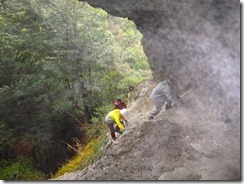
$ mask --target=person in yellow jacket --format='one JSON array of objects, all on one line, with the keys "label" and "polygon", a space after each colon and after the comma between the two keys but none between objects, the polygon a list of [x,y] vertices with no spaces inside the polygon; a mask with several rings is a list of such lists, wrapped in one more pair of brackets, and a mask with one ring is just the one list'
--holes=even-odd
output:
[{"label": "person in yellow jacket", "polygon": [[[105,121],[107,124],[110,130],[110,133],[113,140],[116,140],[116,137],[115,132],[117,132],[121,134],[122,134],[125,129],[125,127],[123,121],[125,121],[128,113],[128,110],[126,109],[121,109],[123,110],[117,109],[113,109],[115,110],[110,111],[107,116],[106,115]],[[113,126],[116,125],[116,128]]]}]

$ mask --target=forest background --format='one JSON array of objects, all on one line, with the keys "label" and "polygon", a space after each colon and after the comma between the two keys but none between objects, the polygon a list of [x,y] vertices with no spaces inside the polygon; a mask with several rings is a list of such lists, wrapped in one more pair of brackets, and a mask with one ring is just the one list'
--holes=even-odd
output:
[{"label": "forest background", "polygon": [[[127,96],[129,85],[135,86],[149,78],[151,74],[141,43],[142,35],[136,29],[135,24],[127,19],[118,18],[111,16],[101,9],[92,8],[86,3],[75,0],[0,0],[0,123],[0,180],[44,180],[51,177],[62,169],[64,165],[80,156],[85,160],[86,165],[93,161],[103,146],[108,128],[102,123],[105,115],[113,108],[113,100],[118,96],[125,100]],[[80,162],[70,165],[71,169],[78,169],[82,167]],[[81,156],[84,151],[88,152],[89,157]],[[90,143],[98,145],[93,148]]]}]

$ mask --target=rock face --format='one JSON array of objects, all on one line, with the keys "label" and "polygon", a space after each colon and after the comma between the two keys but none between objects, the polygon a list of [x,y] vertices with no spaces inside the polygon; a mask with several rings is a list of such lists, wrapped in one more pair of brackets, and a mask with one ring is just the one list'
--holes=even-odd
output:
[{"label": "rock face", "polygon": [[[143,35],[143,45],[144,51],[148,57],[150,66],[154,73],[154,77],[156,80],[168,77],[177,95],[181,96],[190,89],[205,81],[206,88],[200,93],[202,103],[199,108],[206,104],[208,110],[210,105],[215,102],[223,104],[229,109],[234,109],[239,113],[240,89],[240,2],[236,0],[231,1],[227,0],[125,0],[85,0],[94,7],[100,7],[112,15],[122,17],[127,17],[134,22]],[[214,92],[212,88],[217,89],[218,92]]]},{"label": "rock face", "polygon": [[[130,163],[129,158],[133,157],[136,165],[132,165],[131,171],[125,161],[112,168],[113,163],[99,162],[105,173],[93,172],[79,176],[73,177],[73,179],[131,179],[147,179],[151,180],[158,179],[178,179],[235,180],[240,179],[240,76],[240,2],[236,0],[117,0],[86,0],[92,7],[100,7],[112,15],[122,17],[127,17],[134,22],[143,35],[143,43],[144,51],[148,57],[150,66],[153,71],[155,81],[168,77],[176,95],[182,98],[185,105],[179,105],[167,112],[154,124],[145,122],[145,117],[140,119],[136,118],[130,121],[141,125],[131,135],[130,140],[136,140],[135,145],[142,145],[133,147],[127,146],[125,151],[117,153]],[[111,156],[110,161],[118,159],[111,151],[105,157]],[[151,105],[146,105],[141,111],[150,111]],[[129,135],[121,144],[129,143]],[[106,169],[110,168],[114,175],[109,174]],[[118,177],[115,173],[126,173]],[[115,145],[111,150],[118,152]],[[161,134],[161,142],[159,140]]]},{"label": "rock face", "polygon": [[201,87],[177,103],[173,108],[161,112],[154,120],[148,121],[147,116],[152,107],[152,104],[149,98],[150,93],[155,84],[153,81],[148,81],[136,88],[132,95],[132,100],[129,104],[129,122],[123,135],[119,137],[116,143],[109,141],[105,148],[102,156],[92,165],[80,171],[63,175],[56,180],[148,180],[240,180],[240,134],[238,121],[238,117],[234,120],[222,122],[213,116],[205,118],[205,114],[199,114],[191,103],[192,95],[202,90]]}]

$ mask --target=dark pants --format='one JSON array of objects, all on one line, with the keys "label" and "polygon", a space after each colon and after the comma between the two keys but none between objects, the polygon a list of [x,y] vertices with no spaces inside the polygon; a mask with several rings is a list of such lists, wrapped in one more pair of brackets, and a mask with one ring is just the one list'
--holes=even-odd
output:
[{"label": "dark pants", "polygon": [[[115,132],[121,133],[120,130],[120,129],[116,124],[116,127],[114,127],[115,123],[114,121],[110,121],[108,122],[107,123],[107,124],[110,130],[111,136],[114,140],[115,137],[116,139]],[[124,125],[122,121],[121,123]]]}]

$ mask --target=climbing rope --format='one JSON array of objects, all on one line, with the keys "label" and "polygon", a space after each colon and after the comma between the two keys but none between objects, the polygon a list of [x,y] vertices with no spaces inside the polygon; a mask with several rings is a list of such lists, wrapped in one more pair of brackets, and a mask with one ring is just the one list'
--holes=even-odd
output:
[{"label": "climbing rope", "polygon": [[[190,92],[194,89],[201,85],[205,82],[210,78],[214,76],[212,75],[216,74],[214,72],[212,73],[205,78],[194,86],[178,97],[180,98],[180,99],[184,96]],[[222,48],[218,48],[220,49],[217,49],[217,51],[210,55],[201,62],[205,62],[205,61],[213,59],[215,56],[216,58],[216,54],[214,53],[219,53]]]},{"label": "climbing rope", "polygon": [[201,85],[205,82],[212,77],[214,77],[212,76],[216,73],[213,73],[209,75],[197,84],[191,88],[181,95],[180,94],[180,98],[181,98],[190,92],[194,89]]}]

